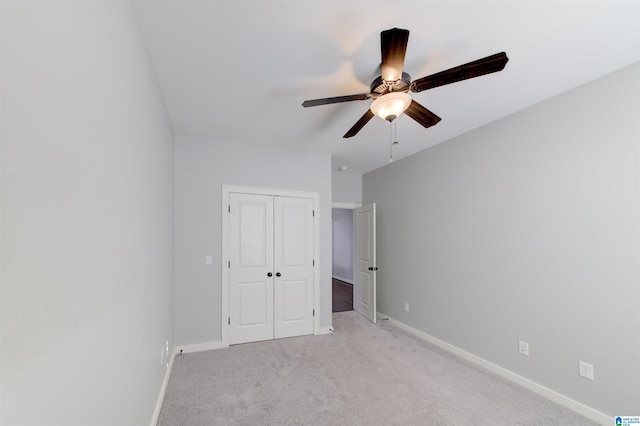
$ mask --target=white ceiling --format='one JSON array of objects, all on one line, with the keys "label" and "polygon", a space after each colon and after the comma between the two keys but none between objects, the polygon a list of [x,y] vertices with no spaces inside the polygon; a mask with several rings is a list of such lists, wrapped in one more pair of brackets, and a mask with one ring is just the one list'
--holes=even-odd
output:
[{"label": "white ceiling", "polygon": [[134,4],[175,132],[223,141],[266,145],[289,149],[331,154],[334,168],[347,164],[349,172],[362,173],[387,165],[390,137],[389,123],[374,117],[354,138],[342,139],[343,134],[367,111],[371,101],[359,101],[308,108],[301,107],[303,100],[369,92],[369,83],[379,74],[381,30],[397,27],[410,30],[404,70],[415,79],[505,50],[510,59],[504,71],[413,94],[414,99],[441,117],[443,121],[426,130],[405,115],[397,118],[397,137],[400,142],[393,151],[397,160],[500,118],[640,60],[640,2],[590,1],[327,1],[242,1],[146,0]]}]

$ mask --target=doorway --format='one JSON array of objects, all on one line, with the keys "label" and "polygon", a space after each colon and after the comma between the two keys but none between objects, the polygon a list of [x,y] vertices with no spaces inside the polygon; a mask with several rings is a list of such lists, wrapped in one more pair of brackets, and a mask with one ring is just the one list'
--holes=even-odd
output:
[{"label": "doorway", "polygon": [[335,206],[332,210],[333,238],[333,277],[352,286],[352,299],[351,303],[352,309],[364,316],[372,322],[376,323],[377,312],[376,303],[376,278],[378,268],[376,262],[376,202],[352,209],[341,209]]},{"label": "doorway", "polygon": [[354,235],[353,224],[353,208],[332,208],[333,239],[332,256],[333,265],[332,270],[332,312],[340,312],[353,310],[353,284],[354,276],[353,261],[354,257],[353,248]]}]

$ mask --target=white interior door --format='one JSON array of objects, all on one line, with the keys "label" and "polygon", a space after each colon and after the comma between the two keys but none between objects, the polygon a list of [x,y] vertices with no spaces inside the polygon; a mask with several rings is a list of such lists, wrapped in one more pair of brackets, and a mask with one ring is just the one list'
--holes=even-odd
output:
[{"label": "white interior door", "polygon": [[229,294],[230,298],[229,311],[229,339],[231,344],[274,339],[273,293],[274,283],[273,272],[273,196],[231,193],[230,198],[230,263]]},{"label": "white interior door", "polygon": [[274,290],[274,337],[279,338],[304,335],[313,333],[313,293],[314,263],[313,250],[314,246],[313,223],[313,200],[305,198],[283,197],[275,197],[274,204],[274,269],[275,273]]},{"label": "white interior door", "polygon": [[376,263],[376,208],[375,203],[373,203],[354,209],[354,222],[355,236],[354,251],[355,263],[354,298],[353,297],[354,309],[372,322],[376,323],[376,272],[377,268]]}]

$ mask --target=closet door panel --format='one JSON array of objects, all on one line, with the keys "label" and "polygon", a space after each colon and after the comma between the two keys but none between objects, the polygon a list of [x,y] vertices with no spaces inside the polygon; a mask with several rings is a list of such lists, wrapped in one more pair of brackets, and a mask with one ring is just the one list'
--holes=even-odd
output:
[{"label": "closet door panel", "polygon": [[273,287],[274,283],[273,272],[273,197],[269,196],[232,193],[230,197],[230,286],[229,296],[230,324],[229,336],[231,344],[273,339],[274,335],[273,318]]},{"label": "closet door panel", "polygon": [[276,272],[274,284],[274,334],[276,338],[313,334],[313,249],[314,245],[313,236],[314,207],[312,199],[288,197],[275,197],[274,204],[274,268]]}]

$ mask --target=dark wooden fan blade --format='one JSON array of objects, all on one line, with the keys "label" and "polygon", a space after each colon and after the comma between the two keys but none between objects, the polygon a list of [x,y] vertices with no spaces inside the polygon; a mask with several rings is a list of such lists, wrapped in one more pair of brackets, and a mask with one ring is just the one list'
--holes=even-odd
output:
[{"label": "dark wooden fan blade", "polygon": [[309,107],[330,104],[344,102],[359,100],[365,100],[370,98],[370,94],[358,94],[352,95],[342,96],[304,101],[302,104],[303,107]]},{"label": "dark wooden fan blade", "polygon": [[354,125],[343,137],[344,138],[348,138],[356,135],[374,116],[373,112],[369,109],[367,111]]},{"label": "dark wooden fan blade", "polygon": [[382,58],[381,69],[382,79],[388,81],[396,81],[401,79],[409,34],[408,30],[395,28],[381,32],[381,54]]},{"label": "dark wooden fan blade", "polygon": [[508,60],[505,52],[501,52],[487,57],[425,77],[416,80],[411,83],[411,91],[417,92],[468,79],[503,70]]},{"label": "dark wooden fan blade", "polygon": [[409,106],[404,113],[413,119],[426,128],[430,127],[438,123],[442,119],[415,101],[412,100],[411,104]]}]

